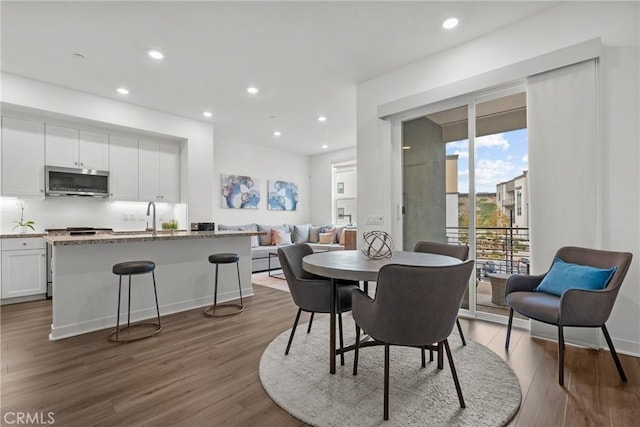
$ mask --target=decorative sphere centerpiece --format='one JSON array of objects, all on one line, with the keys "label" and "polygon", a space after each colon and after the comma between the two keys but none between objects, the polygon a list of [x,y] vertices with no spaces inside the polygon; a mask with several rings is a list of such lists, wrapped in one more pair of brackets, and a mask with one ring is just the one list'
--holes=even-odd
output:
[{"label": "decorative sphere centerpiece", "polygon": [[363,235],[361,251],[370,259],[384,259],[392,256],[392,249],[393,243],[390,235],[386,232],[377,230],[375,231],[365,232]]}]

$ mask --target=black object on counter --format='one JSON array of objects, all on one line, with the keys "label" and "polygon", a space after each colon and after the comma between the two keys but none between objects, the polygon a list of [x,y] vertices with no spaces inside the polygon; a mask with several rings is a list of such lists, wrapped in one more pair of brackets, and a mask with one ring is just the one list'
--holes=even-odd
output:
[{"label": "black object on counter", "polygon": [[191,230],[194,231],[215,231],[215,223],[213,222],[201,222],[199,223],[191,223]]}]

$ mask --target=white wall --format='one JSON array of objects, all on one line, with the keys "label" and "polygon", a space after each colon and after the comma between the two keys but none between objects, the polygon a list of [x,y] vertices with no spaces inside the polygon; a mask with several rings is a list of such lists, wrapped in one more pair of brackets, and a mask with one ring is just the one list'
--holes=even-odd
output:
[{"label": "white wall", "polygon": [[[214,197],[213,202],[214,220],[216,224],[237,225],[250,223],[269,224],[300,224],[309,222],[311,192],[309,186],[309,156],[296,154],[268,147],[245,143],[228,139],[218,139],[215,146],[214,155],[215,160],[214,165],[215,173],[213,180]],[[234,209],[222,208],[220,192],[221,186],[221,174],[247,175],[259,180],[259,187],[261,198],[259,209]],[[267,180],[282,180],[298,184],[299,199],[296,211],[273,211],[267,209]]]},{"label": "white wall", "polygon": [[[186,140],[186,198],[189,208],[189,221],[211,221],[213,217],[213,171],[213,154],[214,132],[213,125],[192,120],[130,104],[77,91],[9,74],[5,73],[0,76],[2,84],[2,102],[35,110],[39,115],[49,112],[92,122],[110,128],[140,132],[147,132],[166,138],[177,140]],[[185,189],[183,182],[181,190]]]},{"label": "white wall", "polygon": [[[394,214],[391,173],[394,157],[389,122],[376,118],[379,105],[446,85],[600,36],[603,44],[602,70],[602,139],[606,149],[603,161],[602,193],[606,199],[600,223],[603,248],[633,252],[635,258],[607,326],[619,351],[640,355],[640,271],[638,267],[640,252],[640,184],[637,168],[640,159],[638,122],[639,112],[638,28],[639,4],[634,2],[569,2],[460,46],[443,52],[359,85],[357,91],[357,135],[359,224],[368,215],[384,214],[385,220],[382,229],[393,231]],[[575,215],[567,215],[567,221],[575,221]],[[550,201],[556,206],[562,206],[562,201]],[[567,174],[571,174],[571,165],[567,165]],[[537,206],[531,206],[532,216]],[[543,229],[531,233],[544,233]]]},{"label": "white wall", "polygon": [[[357,159],[356,158],[356,148],[350,148],[311,156],[310,161],[309,173],[311,198],[310,203],[310,214],[309,219],[312,224],[328,224],[332,223],[332,168],[333,164]],[[358,189],[360,190],[360,182],[358,182]],[[360,175],[358,175],[358,181],[360,180]],[[352,221],[355,222],[355,217]]]}]

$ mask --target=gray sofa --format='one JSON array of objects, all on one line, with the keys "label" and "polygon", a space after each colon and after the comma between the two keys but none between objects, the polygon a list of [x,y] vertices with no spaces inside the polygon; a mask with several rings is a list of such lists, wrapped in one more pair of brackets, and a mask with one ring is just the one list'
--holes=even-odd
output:
[{"label": "gray sofa", "polygon": [[[310,224],[294,225],[287,224],[277,225],[265,225],[252,223],[244,225],[218,225],[218,230],[264,231],[266,235],[252,237],[252,273],[276,269],[280,268],[279,258],[276,256],[278,247],[299,243],[308,243],[314,251],[327,251],[344,250],[344,245],[340,240],[343,235],[342,231],[349,226],[337,225],[314,226]],[[325,242],[332,229],[333,237],[331,243],[320,243],[321,235]],[[272,230],[276,230],[277,238]],[[280,238],[282,242],[277,242]]]}]

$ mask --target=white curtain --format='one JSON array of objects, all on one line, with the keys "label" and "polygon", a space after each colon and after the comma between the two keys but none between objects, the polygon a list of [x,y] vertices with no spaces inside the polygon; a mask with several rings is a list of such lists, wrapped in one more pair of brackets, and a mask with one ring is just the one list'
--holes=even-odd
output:
[{"label": "white curtain", "polygon": [[[540,74],[527,78],[527,114],[529,141],[529,181],[532,270],[534,274],[544,273],[549,267],[558,248],[562,246],[580,246],[598,248],[600,240],[599,211],[602,200],[599,190],[601,170],[601,155],[598,120],[597,77],[597,61],[593,59]],[[597,334],[589,329],[577,329],[565,332],[567,340],[591,346],[598,346]],[[533,335],[557,337],[556,327],[550,329],[536,322],[532,322],[531,331]]]}]

